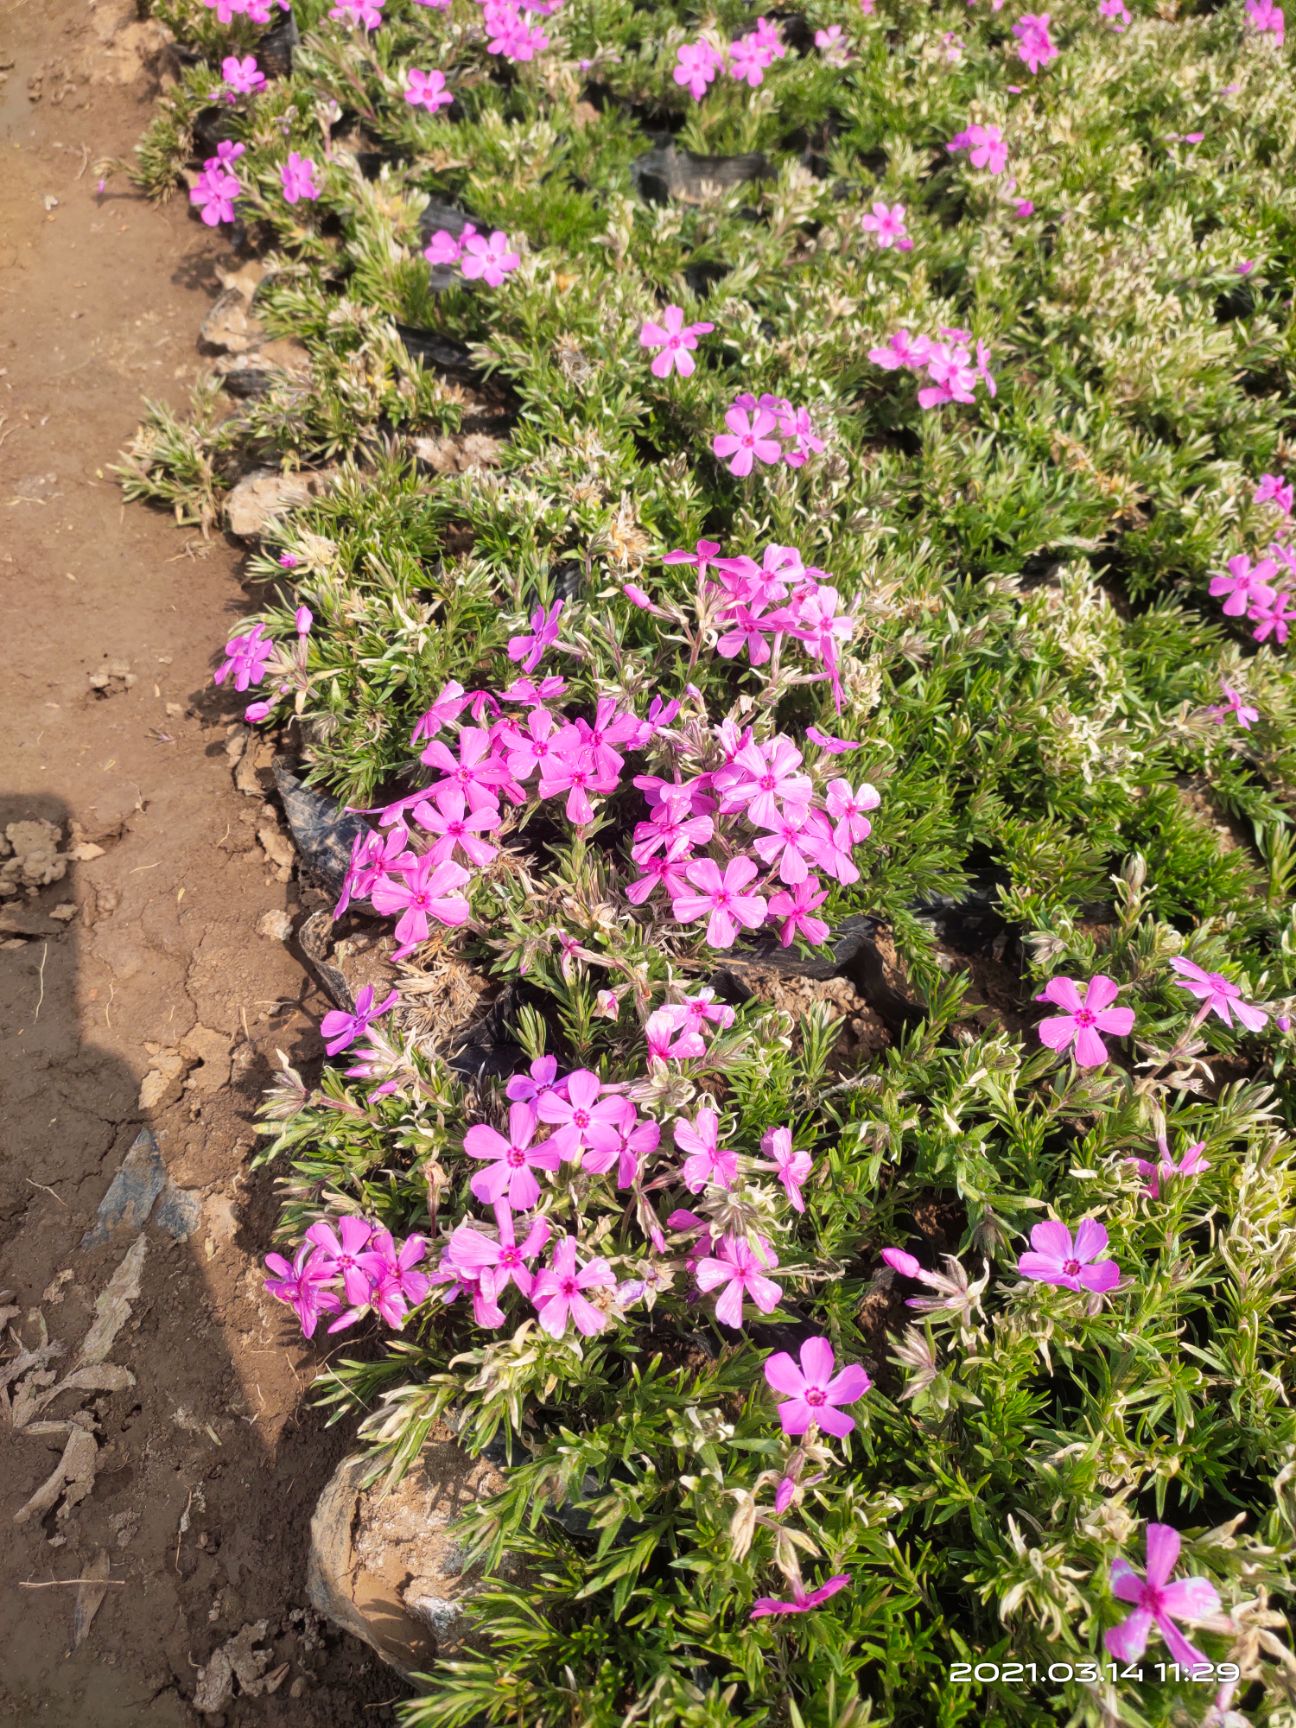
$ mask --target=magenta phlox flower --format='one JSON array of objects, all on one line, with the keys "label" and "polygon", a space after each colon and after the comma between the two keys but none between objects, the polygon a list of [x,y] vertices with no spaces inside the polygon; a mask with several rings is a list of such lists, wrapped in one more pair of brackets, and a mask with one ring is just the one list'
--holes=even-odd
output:
[{"label": "magenta phlox flower", "polygon": [[431,921],[452,927],[466,923],[470,916],[469,903],[456,892],[469,881],[469,872],[452,860],[434,861],[428,853],[416,859],[409,853],[410,862],[395,872],[380,877],[372,889],[371,901],[376,911],[384,915],[398,915],[395,932],[399,946],[393,953],[393,960],[402,958],[428,939]]},{"label": "magenta phlox flower", "polygon": [[900,202],[890,207],[883,201],[874,201],[871,212],[860,218],[861,228],[872,235],[877,246],[882,249],[894,248],[899,251],[907,252],[912,249],[913,242],[908,234],[906,224],[906,206]]},{"label": "magenta phlox flower", "polygon": [[1000,128],[994,125],[986,126],[974,122],[948,142],[947,149],[951,154],[967,150],[970,164],[977,169],[986,169],[993,175],[1001,174],[1007,166],[1007,147]]},{"label": "magenta phlox flower", "polygon": [[781,812],[771,820],[756,825],[769,830],[752,841],[752,850],[763,864],[773,870],[777,865],[779,880],[796,889],[809,876],[810,870],[803,847],[806,839],[806,830],[797,811]]},{"label": "magenta phlox flower", "polygon": [[1221,974],[1207,972],[1196,963],[1182,956],[1174,956],[1168,964],[1178,975],[1172,982],[1177,987],[1190,993],[1202,1004],[1199,1019],[1212,1012],[1227,1026],[1232,1026],[1234,1017],[1247,1030],[1258,1033],[1266,1024],[1269,1017],[1266,1011],[1244,1001],[1240,987]]},{"label": "magenta phlox flower", "polygon": [[927,410],[951,401],[966,404],[974,402],[977,373],[969,350],[960,342],[930,342],[925,363],[931,383],[919,389],[917,398],[920,408]]},{"label": "magenta phlox flower", "polygon": [[1124,0],[1099,0],[1098,10],[1099,16],[1110,20],[1113,31],[1123,33],[1128,27],[1131,21],[1131,14]]},{"label": "magenta phlox flower", "polygon": [[[466,1131],[463,1145],[469,1156],[486,1162],[486,1168],[472,1175],[470,1189],[479,1200],[492,1205],[504,1199],[513,1211],[529,1211],[540,1198],[541,1186],[534,1173],[538,1169],[554,1172],[562,1162],[562,1149],[550,1139],[533,1144],[539,1121],[536,1108],[524,1101],[510,1105],[507,1137],[488,1124],[475,1124]],[[542,1103],[554,1093],[546,1093],[538,1102]]]},{"label": "magenta phlox flower", "polygon": [[232,672],[234,689],[241,694],[252,685],[260,685],[265,675],[268,661],[276,644],[267,636],[265,624],[257,623],[250,631],[230,639],[225,646],[225,660],[213,675],[213,682],[220,686]]},{"label": "magenta phlox flower", "polygon": [[1094,1219],[1085,1219],[1077,1226],[1074,1236],[1065,1225],[1055,1220],[1044,1220],[1033,1227],[1031,1234],[1032,1249],[1022,1253],[1018,1263],[1018,1272],[1028,1279],[1095,1294],[1111,1291],[1120,1281],[1120,1268],[1115,1260],[1097,1258],[1107,1249],[1108,1237],[1106,1229]]},{"label": "magenta phlox flower", "polygon": [[856,845],[868,838],[872,831],[872,825],[865,813],[880,806],[880,795],[870,783],[864,782],[854,789],[846,779],[838,778],[829,782],[826,789],[825,804],[828,813],[836,823],[836,838],[843,847]]},{"label": "magenta phlox flower", "polygon": [[411,745],[416,746],[425,740],[433,737],[446,725],[457,721],[470,699],[463,686],[456,680],[450,680],[443,687],[440,693],[416,723],[411,736]]},{"label": "magenta phlox flower", "polygon": [[434,114],[442,107],[451,105],[455,99],[447,87],[444,73],[438,69],[425,72],[415,67],[407,70],[407,83],[403,98],[407,104],[423,108]]},{"label": "magenta phlox flower", "polygon": [[826,64],[838,68],[844,67],[850,62],[852,55],[841,24],[834,24],[824,28],[816,29],[814,33],[814,44],[821,52]]},{"label": "magenta phlox flower", "polygon": [[303,1242],[291,1263],[277,1253],[267,1255],[264,1262],[273,1276],[265,1281],[264,1287],[269,1294],[293,1308],[298,1317],[303,1335],[312,1338],[322,1314],[336,1311],[342,1306],[338,1296],[326,1288],[333,1274],[312,1243]]},{"label": "magenta phlox flower", "polygon": [[696,350],[699,337],[713,331],[714,324],[703,321],[685,324],[683,309],[672,303],[663,310],[661,323],[646,319],[641,329],[639,339],[641,346],[660,350],[653,358],[650,369],[655,378],[664,379],[674,370],[684,377],[691,376],[695,369],[692,351]]},{"label": "magenta phlox flower", "polygon": [[772,1313],[781,1298],[780,1286],[767,1274],[778,1267],[778,1257],[773,1248],[764,1238],[758,1238],[759,1246],[755,1246],[744,1237],[725,1234],[720,1239],[716,1254],[702,1257],[696,1264],[695,1275],[698,1287],[704,1294],[723,1287],[716,1303],[715,1316],[720,1323],[732,1328],[741,1328],[744,1298],[749,1298],[761,1313]]},{"label": "magenta phlox flower", "polygon": [[1266,600],[1255,599],[1250,605],[1248,617],[1256,625],[1252,632],[1253,638],[1258,642],[1264,642],[1272,635],[1279,645],[1285,644],[1289,637],[1293,612],[1292,595],[1285,591],[1273,592]]},{"label": "magenta phlox flower", "polygon": [[1261,476],[1254,489],[1253,502],[1258,506],[1270,502],[1285,516],[1290,516],[1296,503],[1296,487],[1290,482],[1285,482],[1280,475],[1266,473]]},{"label": "magenta phlox flower", "polygon": [[557,1061],[554,1056],[545,1054],[531,1062],[527,1075],[516,1075],[510,1078],[506,1086],[506,1096],[514,1102],[530,1102],[555,1089],[565,1094],[566,1079],[558,1075]]},{"label": "magenta phlox flower", "polygon": [[190,191],[190,202],[198,208],[202,222],[210,227],[226,222],[233,222],[235,218],[233,204],[242,192],[241,184],[236,175],[222,166],[205,166]]},{"label": "magenta phlox flower", "polygon": [[1209,590],[1212,597],[1223,598],[1223,611],[1226,616],[1235,617],[1243,615],[1250,606],[1267,603],[1273,596],[1272,579],[1277,575],[1277,567],[1271,559],[1264,558],[1255,563],[1247,554],[1238,554],[1227,561],[1227,573],[1218,573],[1211,578]]},{"label": "magenta phlox flower", "polygon": [[1285,40],[1285,18],[1283,9],[1272,0],[1246,0],[1246,11],[1249,24],[1259,34],[1269,33],[1273,35],[1277,46],[1281,47]]},{"label": "magenta phlox flower", "polygon": [[1133,1605],[1134,1611],[1103,1635],[1106,1651],[1122,1664],[1136,1662],[1142,1657],[1153,1627],[1161,1633],[1174,1662],[1186,1667],[1209,1663],[1207,1657],[1183,1636],[1175,1622],[1182,1620],[1190,1623],[1208,1619],[1220,1613],[1220,1599],[1214,1586],[1202,1576],[1169,1581],[1179,1558],[1181,1545],[1180,1534],[1170,1526],[1149,1522],[1146,1528],[1146,1574],[1142,1578],[1128,1562],[1121,1558],[1112,1563],[1110,1578],[1113,1594],[1122,1602]]},{"label": "magenta phlox flower", "polygon": [[885,344],[869,349],[868,357],[871,362],[887,370],[903,369],[914,370],[925,365],[931,346],[929,339],[923,336],[911,336],[908,330],[901,328]]},{"label": "magenta phlox flower", "polygon": [[768,465],[778,462],[784,456],[781,441],[771,435],[779,428],[777,416],[766,409],[757,409],[755,413],[735,405],[727,410],[724,418],[728,431],[713,438],[712,447],[714,454],[725,461],[730,473],[738,477],[748,476],[757,462]]},{"label": "magenta phlox flower", "polygon": [[724,63],[724,55],[704,37],[693,42],[684,44],[677,51],[677,63],[672,73],[675,83],[688,90],[694,102],[700,102]]},{"label": "magenta phlox flower", "polygon": [[758,88],[763,82],[765,73],[771,62],[771,54],[753,31],[730,43],[728,57],[728,72],[735,80],[745,83],[751,88]]},{"label": "magenta phlox flower", "polygon": [[806,727],[806,738],[829,756],[847,753],[863,748],[863,742],[847,740],[824,732],[814,725]]},{"label": "magenta phlox flower", "polygon": [[605,1329],[610,1316],[590,1302],[585,1292],[591,1289],[614,1289],[617,1281],[607,1261],[597,1257],[582,1265],[577,1261],[577,1240],[568,1234],[556,1244],[549,1267],[537,1274],[532,1285],[531,1298],[537,1309],[541,1328],[555,1338],[564,1336],[570,1321],[583,1336],[591,1336]]},{"label": "magenta phlox flower", "polygon": [[732,1189],[736,1182],[738,1171],[737,1153],[719,1146],[719,1121],[717,1113],[707,1106],[698,1109],[692,1122],[682,1117],[674,1119],[672,1130],[676,1147],[687,1155],[681,1168],[681,1179],[690,1193],[699,1193],[709,1186]]},{"label": "magenta phlox flower", "polygon": [[521,1244],[516,1240],[514,1215],[505,1203],[496,1205],[497,1235],[494,1239],[468,1223],[460,1224],[451,1235],[446,1252],[448,1260],[455,1270],[477,1279],[491,1298],[496,1299],[511,1282],[524,1296],[530,1296],[533,1286],[530,1264],[543,1249],[551,1237],[552,1227],[546,1218],[534,1218]]},{"label": "magenta phlox flower", "polygon": [[794,1595],[791,1601],[764,1596],[757,1598],[750,1612],[749,1619],[809,1612],[845,1588],[850,1582],[849,1574],[832,1575],[823,1584],[808,1592],[794,1588]]},{"label": "magenta phlox flower", "polygon": [[399,994],[393,990],[382,1002],[375,1004],[375,988],[367,984],[356,994],[353,1011],[333,1010],[323,1016],[320,1027],[328,1057],[335,1056],[368,1031],[369,1023],[390,1011],[399,1001]]},{"label": "magenta phlox flower", "polygon": [[566,793],[564,810],[567,820],[580,829],[593,821],[594,809],[589,795],[606,789],[596,763],[594,753],[575,726],[563,727],[541,765],[538,793],[542,800]]},{"label": "magenta phlox flower", "polygon": [[382,23],[382,9],[386,0],[337,0],[326,15],[332,20],[339,21],[352,27],[359,26],[370,32]]},{"label": "magenta phlox flower", "polygon": [[1114,1006],[1119,986],[1107,975],[1097,974],[1083,988],[1073,979],[1062,977],[1051,980],[1035,998],[1061,1008],[1063,1013],[1043,1020],[1038,1029],[1041,1040],[1047,1047],[1061,1053],[1074,1046],[1074,1060],[1080,1068],[1097,1066],[1108,1060],[1108,1052],[1100,1034],[1118,1037],[1128,1036],[1134,1025],[1134,1012],[1131,1008]]},{"label": "magenta phlox flower", "polygon": [[801,1344],[798,1364],[787,1351],[771,1355],[764,1364],[764,1375],[769,1387],[784,1398],[777,1411],[784,1434],[800,1436],[813,1426],[838,1438],[846,1437],[856,1426],[854,1419],[842,1413],[841,1407],[856,1402],[871,1388],[871,1379],[862,1366],[849,1365],[834,1374],[835,1356],[828,1338],[813,1335]]},{"label": "magenta phlox flower", "polygon": [[[461,274],[468,280],[480,280],[492,287],[499,286],[507,275],[517,269],[520,263],[520,255],[511,249],[509,237],[503,231],[495,230],[488,236],[474,233],[464,238],[460,263]],[[537,662],[533,662],[526,670],[532,670]]]},{"label": "magenta phlox flower", "polygon": [[284,199],[290,205],[303,201],[316,201],[320,195],[320,189],[315,178],[317,170],[314,161],[293,150],[281,168],[281,180]]},{"label": "magenta phlox flower", "polygon": [[726,812],[743,810],[754,825],[773,825],[785,809],[796,812],[803,820],[808,813],[814,787],[808,775],[800,771],[803,755],[788,738],[778,735],[763,746],[751,742],[743,746],[735,756],[720,808]]},{"label": "magenta phlox flower", "polygon": [[814,1167],[810,1152],[793,1148],[791,1128],[780,1127],[768,1130],[762,1137],[761,1150],[770,1162],[760,1167],[775,1170],[793,1209],[800,1213],[806,1211],[801,1189]]},{"label": "magenta phlox flower", "polygon": [[[428,1296],[432,1280],[416,1266],[426,1257],[427,1243],[421,1235],[410,1235],[398,1247],[389,1231],[381,1230],[374,1233],[369,1247],[358,1258],[371,1280],[372,1287],[367,1302],[390,1327],[401,1329],[411,1307],[416,1307]],[[353,1309],[330,1326],[330,1332],[339,1330],[357,1318],[359,1311]]]},{"label": "magenta phlox flower", "polygon": [[667,856],[655,856],[646,860],[641,867],[643,873],[626,887],[626,897],[632,904],[641,905],[660,889],[672,900],[691,891],[684,871],[684,862]]},{"label": "magenta phlox flower", "polygon": [[339,1219],[337,1231],[327,1220],[316,1221],[305,1232],[305,1241],[317,1249],[315,1264],[322,1274],[330,1278],[341,1278],[346,1302],[354,1307],[369,1302],[372,1281],[364,1263],[363,1254],[374,1234],[374,1226],[359,1216],[346,1216]]},{"label": "magenta phlox flower", "polygon": [[414,807],[413,818],[428,833],[437,836],[427,855],[437,862],[453,856],[457,848],[472,865],[483,867],[497,855],[498,848],[479,837],[497,828],[502,818],[497,804],[484,803],[473,809],[469,807],[463,790],[455,785],[439,788],[434,801],[422,801]]},{"label": "magenta phlox flower", "polygon": [[550,608],[540,605],[530,616],[531,633],[510,637],[507,646],[508,658],[514,662],[521,662],[523,671],[529,674],[535,670],[546,652],[557,640],[564,601],[559,598]]},{"label": "magenta phlox flower", "polygon": [[[487,37],[487,52],[520,63],[529,62],[549,44],[549,39],[539,27],[528,25],[518,4],[513,0],[483,0],[482,11]],[[542,11],[543,7],[533,6],[533,10]]]},{"label": "magenta phlox flower", "polygon": [[497,803],[499,790],[509,777],[507,768],[495,753],[493,739],[487,729],[469,726],[461,728],[457,740],[457,753],[453,753],[443,742],[434,738],[423,750],[420,759],[424,764],[440,770],[443,779],[427,789],[434,796],[444,788],[454,787],[463,792],[471,808]]},{"label": "magenta phlox flower", "polygon": [[1168,1145],[1163,1137],[1158,1140],[1159,1155],[1156,1162],[1135,1157],[1126,1160],[1135,1165],[1145,1183],[1144,1192],[1152,1199],[1160,1199],[1163,1184],[1177,1177],[1195,1176],[1211,1168],[1210,1162],[1204,1157],[1205,1142],[1192,1142],[1177,1161],[1171,1156]]},{"label": "magenta phlox flower", "polygon": [[445,229],[437,229],[431,235],[422,255],[432,266],[457,266],[462,262],[464,243],[478,232],[472,223],[466,223],[460,234],[456,235]]},{"label": "magenta phlox flower", "polygon": [[763,895],[747,892],[759,869],[752,859],[740,854],[731,860],[722,872],[718,864],[710,859],[702,859],[688,864],[684,872],[692,889],[673,898],[672,909],[674,917],[684,924],[707,918],[706,940],[713,949],[731,947],[741,928],[755,929],[764,921],[767,905]]},{"label": "magenta phlox flower", "polygon": [[538,1098],[536,1108],[540,1119],[552,1129],[551,1144],[565,1161],[579,1161],[585,1152],[617,1154],[620,1148],[620,1129],[628,1114],[633,1116],[634,1108],[622,1094],[607,1092],[598,1076],[588,1069],[578,1069],[567,1075],[563,1094],[551,1089]]},{"label": "magenta phlox flower", "polygon": [[1211,707],[1207,711],[1210,717],[1217,723],[1222,723],[1232,716],[1243,730],[1248,730],[1259,718],[1259,710],[1246,702],[1239,692],[1221,679],[1220,687],[1225,699],[1224,703]]},{"label": "magenta phlox flower", "polygon": [[403,825],[393,825],[384,836],[366,828],[353,842],[351,855],[339,900],[332,913],[334,920],[342,918],[352,899],[367,899],[379,878],[395,869],[408,848],[409,834]]},{"label": "magenta phlox flower", "polygon": [[818,878],[809,876],[799,882],[791,891],[781,890],[770,897],[769,912],[772,919],[779,921],[779,940],[782,947],[789,947],[799,935],[814,948],[826,942],[830,933],[828,924],[813,914],[827,900],[827,892],[820,887]]},{"label": "magenta phlox flower", "polygon": [[1031,73],[1037,73],[1042,67],[1058,57],[1059,52],[1051,36],[1049,14],[1024,14],[1012,27],[1012,33],[1018,40],[1017,54]]},{"label": "magenta phlox flower", "polygon": [[233,55],[224,57],[221,64],[222,77],[225,87],[233,96],[257,93],[266,86],[266,77],[259,67],[255,56],[250,54],[242,57]]},{"label": "magenta phlox flower", "polygon": [[659,1147],[661,1132],[660,1126],[653,1118],[640,1117],[633,1106],[627,1103],[627,1108],[616,1128],[617,1143],[607,1150],[587,1151],[582,1157],[582,1168],[593,1174],[603,1174],[616,1165],[618,1188],[628,1188],[637,1180],[643,1164]]},{"label": "magenta phlox flower", "polygon": [[721,549],[720,543],[700,539],[695,545],[695,549],[692,553],[684,549],[673,549],[662,556],[662,563],[668,565],[684,564],[696,569],[699,579],[703,577]]}]

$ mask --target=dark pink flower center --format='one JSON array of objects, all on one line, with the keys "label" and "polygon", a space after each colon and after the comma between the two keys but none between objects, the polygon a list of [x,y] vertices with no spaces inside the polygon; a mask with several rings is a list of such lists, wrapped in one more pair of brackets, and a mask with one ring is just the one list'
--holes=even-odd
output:
[{"label": "dark pink flower center", "polygon": [[571,1120],[574,1126],[582,1130],[588,1127],[591,1119],[588,1112],[579,1108],[573,1111]]},{"label": "dark pink flower center", "polygon": [[524,1149],[516,1146],[510,1146],[506,1155],[506,1163],[512,1168],[517,1169],[523,1167],[526,1162],[526,1154]]},{"label": "dark pink flower center", "polygon": [[569,1301],[579,1296],[579,1284],[573,1275],[560,1280],[559,1290],[562,1297]]},{"label": "dark pink flower center", "polygon": [[806,1403],[812,1407],[817,1408],[823,1406],[826,1402],[826,1395],[823,1389],[815,1387],[807,1390],[804,1395]]},{"label": "dark pink flower center", "polygon": [[1081,1272],[1081,1262],[1073,1257],[1063,1262],[1063,1271],[1067,1276],[1075,1277]]},{"label": "dark pink flower center", "polygon": [[1077,1026],[1084,1028],[1092,1026],[1096,1023],[1096,1016],[1091,1010],[1082,1007],[1075,1012],[1074,1019]]},{"label": "dark pink flower center", "polygon": [[499,1263],[502,1267],[510,1269],[516,1268],[522,1264],[521,1251],[515,1246],[502,1249]]}]

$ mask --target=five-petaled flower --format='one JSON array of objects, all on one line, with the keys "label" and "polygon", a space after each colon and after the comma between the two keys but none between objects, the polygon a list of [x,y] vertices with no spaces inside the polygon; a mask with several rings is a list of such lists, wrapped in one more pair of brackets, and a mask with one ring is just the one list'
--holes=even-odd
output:
[{"label": "five-petaled flower", "polygon": [[1207,972],[1198,964],[1182,956],[1174,956],[1169,965],[1179,975],[1172,981],[1176,987],[1190,993],[1201,1002],[1200,1019],[1213,1012],[1226,1026],[1232,1026],[1234,1017],[1248,1031],[1259,1032],[1269,1020],[1266,1011],[1243,1000],[1240,987],[1221,974]]},{"label": "five-petaled flower", "polygon": [[838,1438],[852,1433],[856,1422],[838,1407],[856,1403],[869,1389],[872,1381],[862,1366],[851,1364],[834,1373],[835,1356],[828,1338],[813,1335],[801,1344],[798,1363],[786,1351],[771,1355],[764,1364],[764,1376],[771,1389],[785,1398],[777,1410],[784,1433],[797,1437],[814,1426]]},{"label": "five-petaled flower", "polygon": [[698,337],[714,331],[713,323],[701,321],[685,325],[683,309],[672,303],[664,309],[661,323],[646,319],[641,329],[639,339],[642,347],[659,349],[651,363],[650,370],[655,377],[665,379],[674,370],[684,377],[692,376],[696,365],[691,352],[697,348]]},{"label": "five-petaled flower", "polygon": [[1133,1605],[1134,1611],[1104,1634],[1105,1649],[1122,1664],[1139,1661],[1154,1627],[1162,1634],[1174,1662],[1186,1667],[1207,1663],[1208,1658],[1182,1635],[1175,1621],[1197,1622],[1217,1615],[1221,1603],[1215,1587],[1202,1576],[1169,1581],[1178,1560],[1182,1543],[1178,1531],[1167,1525],[1149,1522],[1146,1529],[1146,1574],[1142,1578],[1124,1558],[1113,1562],[1110,1575],[1113,1594],[1124,1603]]},{"label": "five-petaled flower", "polygon": [[1038,1029],[1041,1042],[1061,1054],[1074,1044],[1074,1059],[1079,1067],[1093,1067],[1107,1061],[1108,1052],[1100,1034],[1123,1038],[1132,1031],[1135,1013],[1131,1008],[1114,1006],[1119,986],[1107,975],[1097,974],[1084,987],[1071,978],[1062,977],[1051,980],[1035,999],[1062,1008],[1064,1013],[1043,1020]]},{"label": "five-petaled flower", "polygon": [[1115,1260],[1098,1258],[1107,1248],[1108,1234],[1104,1227],[1092,1219],[1084,1219],[1073,1233],[1058,1220],[1044,1220],[1033,1227],[1031,1234],[1032,1249],[1021,1253],[1017,1270],[1028,1279],[1052,1284],[1073,1290],[1099,1294],[1113,1289],[1120,1280],[1120,1268]]}]

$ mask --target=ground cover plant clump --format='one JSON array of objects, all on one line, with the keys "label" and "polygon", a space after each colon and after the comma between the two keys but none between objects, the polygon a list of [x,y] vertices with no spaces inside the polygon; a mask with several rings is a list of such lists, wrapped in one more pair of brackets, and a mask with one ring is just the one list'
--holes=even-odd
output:
[{"label": "ground cover plant clump", "polygon": [[[249,463],[337,467],[331,489],[274,521],[250,567],[265,597],[216,670],[256,726],[279,726],[316,786],[363,816],[336,915],[391,931],[392,982],[326,1017],[320,1083],[286,1070],[267,1111],[285,1204],[269,1285],[313,1335],[358,1330],[327,1391],[394,1471],[443,1427],[509,1461],[504,1492],[472,1509],[464,1538],[495,1578],[473,1601],[475,1652],[437,1666],[407,1723],[648,1724],[1293,1723],[1296,1673],[1285,1616],[1296,1520],[1296,1184],[1290,1044],[1296,973],[1292,670],[1296,144],[1282,10],[1075,3],[1049,15],[885,1],[750,14],[741,6],[295,0],[294,7],[162,5],[190,60],[139,152],[136,174],[160,194],[185,173],[195,214],[267,256],[254,310],[306,357],[232,410],[205,393],[190,422],[155,412],[124,465],[128,489],[205,522]],[[845,973],[887,933],[886,1036],[852,1056],[826,997],[790,1010],[778,979]],[[491,1050],[426,1009],[451,967],[473,967],[491,1003]],[[495,466],[431,473],[421,450],[489,427]]]}]

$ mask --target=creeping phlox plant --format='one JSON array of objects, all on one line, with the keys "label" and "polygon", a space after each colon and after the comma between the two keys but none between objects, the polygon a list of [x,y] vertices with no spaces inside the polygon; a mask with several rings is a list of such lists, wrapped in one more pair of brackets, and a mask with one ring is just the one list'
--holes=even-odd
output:
[{"label": "creeping phlox plant", "polygon": [[247,467],[329,468],[312,501],[274,518],[248,567],[263,596],[215,676],[361,824],[334,913],[384,941],[394,970],[324,1017],[319,1079],[284,1069],[265,1110],[284,1206],[267,1288],[330,1353],[325,1392],[393,1473],[446,1433],[500,1461],[504,1486],[464,1516],[472,1635],[401,1709],[407,1726],[951,1728],[957,1723],[1291,1728],[1296,1208],[1291,1022],[1296,994],[1292,295],[1296,257],[1290,46],[1274,0],[1176,6],[1081,0],[1045,12],[887,0],[779,9],[507,0],[158,0],[189,60],[141,147],[135,172],[159,194],[186,173],[195,215],[266,262],[249,313],[277,343],[231,407],[205,386],[189,421],[155,408],[124,465],[127,488],[208,527]]}]

